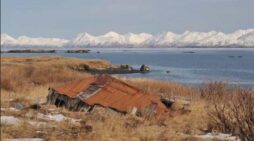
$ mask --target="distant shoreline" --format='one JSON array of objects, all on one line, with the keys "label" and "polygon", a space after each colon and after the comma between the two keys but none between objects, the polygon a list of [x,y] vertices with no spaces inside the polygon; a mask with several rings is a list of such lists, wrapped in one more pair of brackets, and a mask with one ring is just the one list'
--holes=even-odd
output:
[{"label": "distant shoreline", "polygon": [[[38,49],[12,49],[14,50],[10,49],[12,50],[1,50],[1,53],[56,53],[58,51],[60,50],[54,50]],[[82,49],[84,50],[78,50],[74,49],[72,50],[66,50],[65,53],[88,53],[91,51],[86,49],[87,50]]]},{"label": "distant shoreline", "polygon": [[60,47],[52,46],[11,46],[1,45],[1,49],[37,49],[47,48],[52,49],[58,50],[69,49],[73,50],[78,49],[91,49],[95,48],[97,49],[99,48],[108,49],[112,48],[117,49],[127,49],[125,48],[132,49],[172,49],[170,48],[175,49],[239,49],[254,49],[254,46],[138,46],[140,47],[132,46],[123,46],[119,45],[111,46],[64,46]]}]

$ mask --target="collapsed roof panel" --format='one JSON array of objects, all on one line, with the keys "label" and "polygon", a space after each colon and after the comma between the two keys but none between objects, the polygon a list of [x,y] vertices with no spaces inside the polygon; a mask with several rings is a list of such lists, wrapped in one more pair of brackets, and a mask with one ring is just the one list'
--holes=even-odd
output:
[{"label": "collapsed roof panel", "polygon": [[96,77],[91,77],[81,80],[79,80],[69,84],[67,84],[63,86],[59,87],[54,90],[56,90],[61,94],[62,94],[66,95],[70,97],[74,97],[78,95],[81,92],[87,89],[91,84],[92,83],[96,80]]},{"label": "collapsed roof panel", "polygon": [[78,98],[82,100],[86,104],[91,106],[95,105],[99,105],[113,109],[122,112],[127,113],[132,111],[130,110],[136,109],[139,111],[152,105],[153,105],[154,109],[154,113],[158,114],[162,114],[167,112],[167,108],[160,100],[160,98],[154,95],[142,92],[142,91],[118,79],[112,77],[108,75],[103,75],[96,77],[91,77],[81,80],[72,83],[55,89],[54,90],[59,94],[65,95],[72,98]]}]

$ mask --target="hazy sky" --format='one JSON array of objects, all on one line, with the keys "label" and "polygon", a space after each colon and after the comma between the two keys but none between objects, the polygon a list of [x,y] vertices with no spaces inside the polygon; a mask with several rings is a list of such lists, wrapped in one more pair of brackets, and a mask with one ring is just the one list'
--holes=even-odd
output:
[{"label": "hazy sky", "polygon": [[187,30],[194,31],[202,31],[206,32],[212,30],[227,32],[231,32],[240,29],[254,28],[254,0],[1,0],[1,32],[9,34],[15,37],[22,35],[25,35],[35,37],[41,36],[46,37],[55,37],[70,38],[75,37],[77,33],[86,32],[90,33],[94,35],[103,34],[109,31],[113,31],[121,33],[134,32],[134,33],[145,32],[155,34],[163,32],[170,31],[177,33],[181,33]]}]

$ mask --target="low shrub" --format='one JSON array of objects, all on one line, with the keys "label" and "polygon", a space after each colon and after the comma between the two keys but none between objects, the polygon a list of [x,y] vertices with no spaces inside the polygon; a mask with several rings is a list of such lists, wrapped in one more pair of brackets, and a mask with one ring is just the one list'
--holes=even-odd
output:
[{"label": "low shrub", "polygon": [[241,88],[233,89],[222,83],[216,83],[212,83],[201,89],[201,96],[208,100],[209,104],[209,111],[208,116],[209,114],[210,120],[209,127],[224,133],[232,133],[240,137],[242,141],[254,141],[254,93],[253,91]]}]

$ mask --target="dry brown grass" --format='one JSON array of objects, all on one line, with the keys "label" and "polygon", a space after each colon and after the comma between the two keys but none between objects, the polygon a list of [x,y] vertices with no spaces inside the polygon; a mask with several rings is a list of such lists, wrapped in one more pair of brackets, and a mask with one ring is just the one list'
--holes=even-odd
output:
[{"label": "dry brown grass", "polygon": [[74,80],[84,78],[90,75],[78,72],[69,68],[76,66],[84,64],[93,67],[108,67],[112,65],[109,62],[101,60],[85,60],[73,58],[55,57],[1,57],[1,89],[12,91],[19,91],[26,90],[32,87],[39,85],[58,84],[63,83]]},{"label": "dry brown grass", "polygon": [[171,97],[178,96],[191,97],[193,96],[195,91],[190,87],[179,84],[174,82],[166,81],[153,80],[149,79],[135,78],[129,79],[127,78],[123,79],[122,77],[122,79],[131,84],[143,90],[144,91],[149,93],[158,95],[162,97]]},{"label": "dry brown grass", "polygon": [[[212,106],[211,101],[217,93],[223,92],[225,96],[229,94],[229,89],[226,85],[219,83],[216,85],[207,85],[210,87],[204,87],[200,90],[175,83],[144,79],[132,79],[120,78],[125,81],[147,92],[168,98],[178,96],[191,100],[189,109],[192,111],[172,117],[156,118],[145,119],[130,115],[124,116],[112,113],[102,108],[99,108],[92,112],[87,114],[76,112],[71,112],[61,108],[57,108],[51,105],[43,105],[41,111],[26,110],[18,112],[6,111],[1,113],[5,115],[12,115],[25,121],[24,125],[4,126],[1,129],[1,139],[20,137],[40,137],[46,140],[99,140],[110,140],[156,141],[188,141],[201,140],[190,136],[201,133],[203,129],[210,127],[211,122],[208,113]],[[1,107],[11,107],[11,100],[18,100],[26,105],[46,100],[49,85],[50,86],[57,86],[73,80],[84,78],[91,75],[85,73],[81,73],[70,69],[70,66],[84,64],[90,65],[92,67],[108,67],[112,65],[108,62],[99,60],[84,60],[72,58],[54,57],[3,57],[1,61]],[[37,120],[35,116],[37,112],[50,113],[49,109],[53,109],[59,113],[71,118],[82,119],[82,121],[77,124],[67,121],[59,122],[47,121],[47,127],[37,128],[31,125],[25,123],[32,120],[35,121]],[[184,108],[179,101],[175,109]],[[183,135],[191,135],[187,137]],[[212,127],[215,128],[214,124]]]},{"label": "dry brown grass", "polygon": [[[93,112],[85,115],[81,113],[76,113],[76,118],[81,118],[82,120],[79,124],[75,124],[69,121],[58,122],[54,122],[50,121],[46,123],[50,126],[49,127],[39,128],[32,127],[28,124],[24,124],[11,126],[3,126],[2,131],[2,135],[6,138],[18,138],[22,137],[26,138],[37,137],[41,137],[47,140],[93,140],[98,141],[102,140],[115,141],[121,140],[126,141],[147,141],[167,140],[174,141],[185,140],[185,137],[182,137],[182,134],[190,132],[195,133],[194,128],[191,124],[187,119],[187,117],[172,118],[160,119],[152,119],[148,120],[129,115],[124,116],[110,113],[101,108],[102,109],[97,109]],[[55,109],[67,116],[73,115],[73,113],[59,109]],[[16,115],[14,116],[25,119],[28,117]],[[38,131],[43,134],[38,134],[37,130]],[[35,120],[35,118],[31,119],[29,120]],[[22,130],[19,129],[26,129]],[[188,129],[185,128],[188,127]]]},{"label": "dry brown grass", "polygon": [[210,105],[208,114],[210,121],[209,123],[211,129],[212,128],[225,133],[232,133],[240,137],[242,141],[252,141],[254,138],[254,91],[246,89],[240,88],[229,88],[226,84],[215,82],[216,83],[211,83],[201,89],[201,94],[203,98],[207,100]]}]

